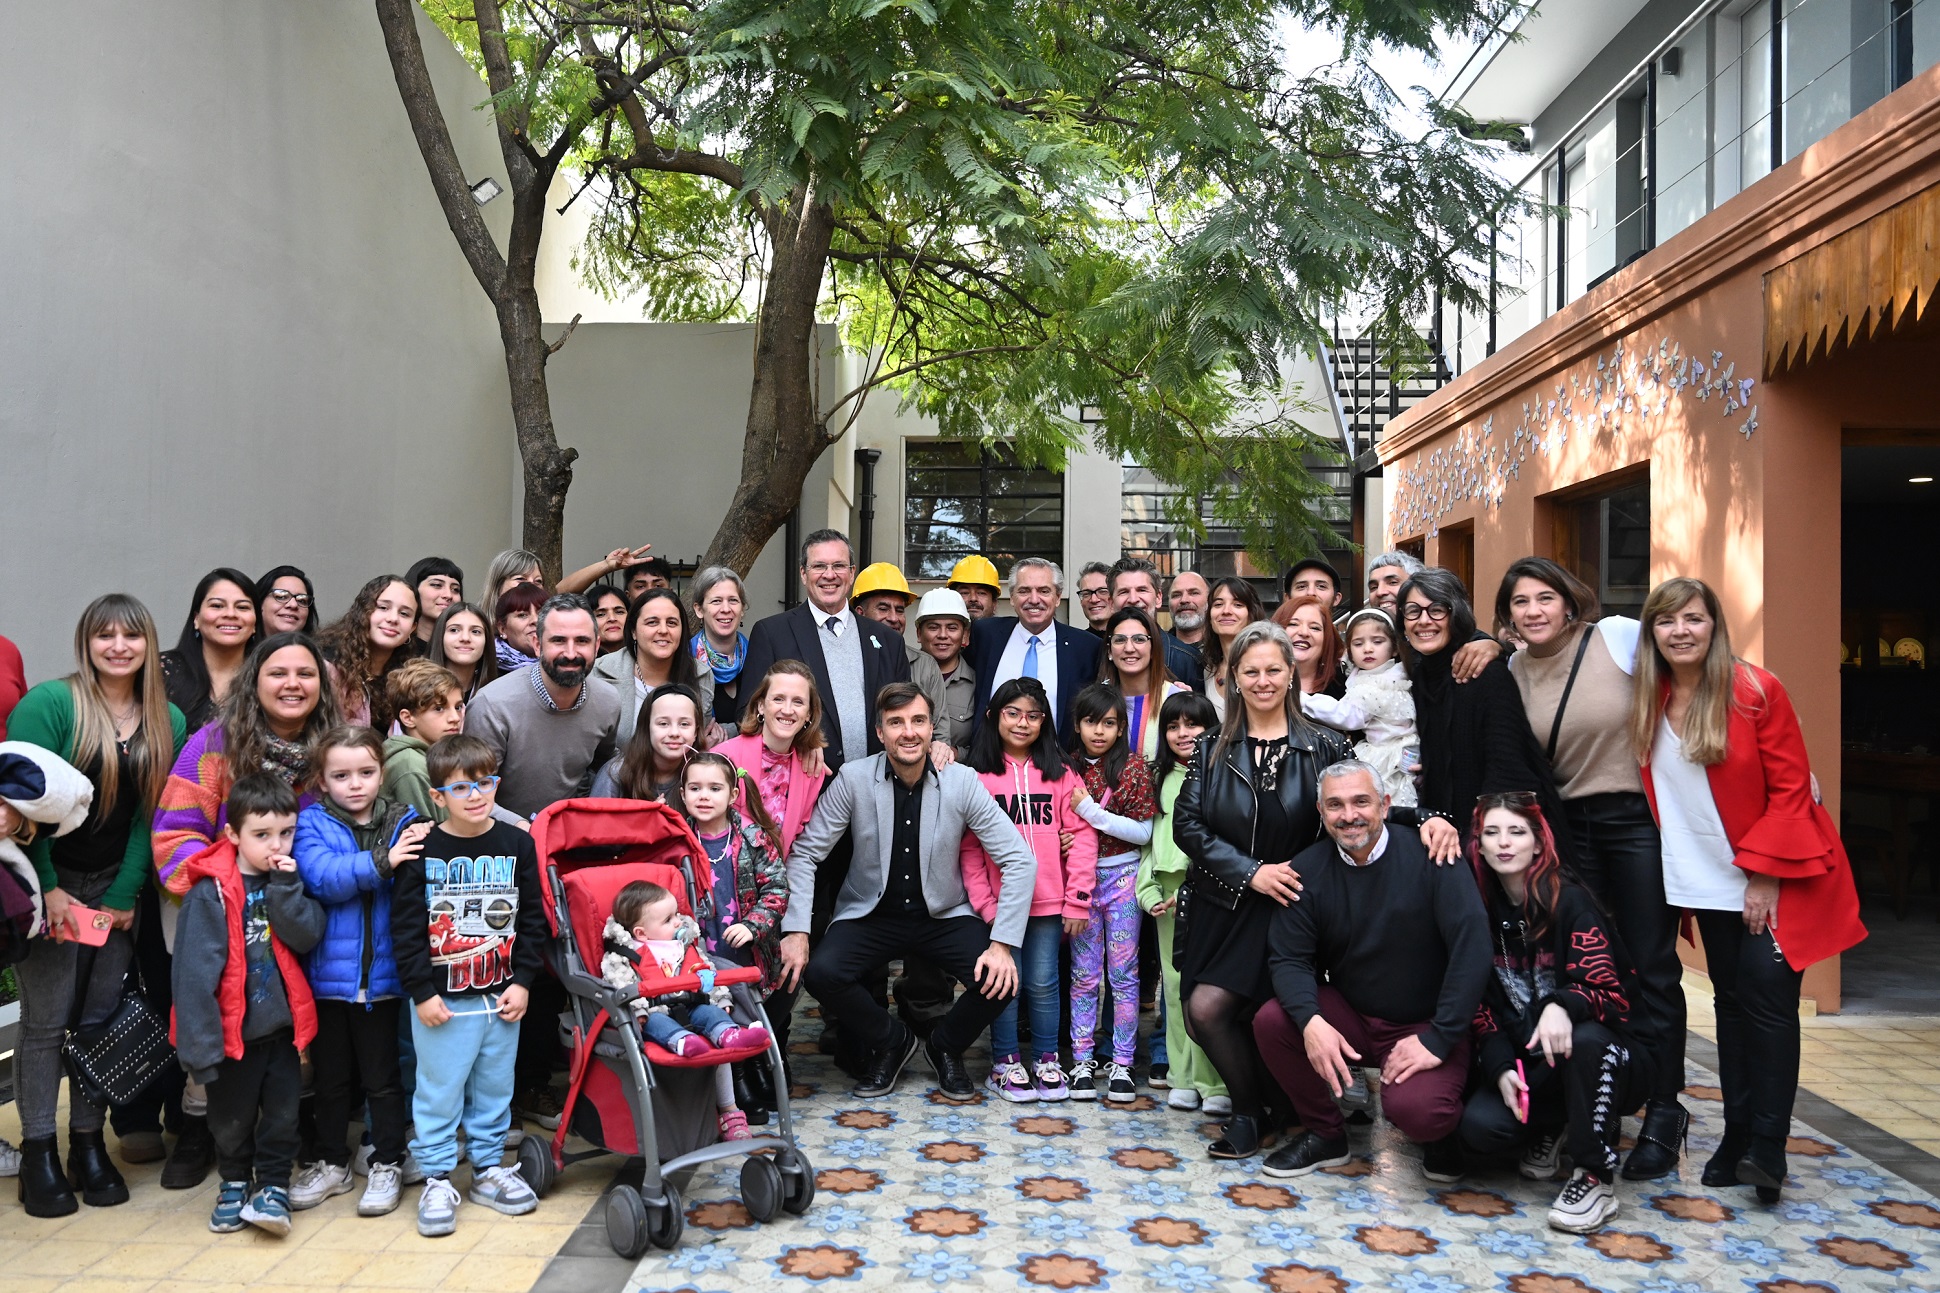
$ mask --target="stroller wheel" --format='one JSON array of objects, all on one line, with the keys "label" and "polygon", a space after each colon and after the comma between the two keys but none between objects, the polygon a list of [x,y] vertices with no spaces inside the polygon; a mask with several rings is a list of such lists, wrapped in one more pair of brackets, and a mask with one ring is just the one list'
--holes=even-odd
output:
[{"label": "stroller wheel", "polygon": [[772,1163],[782,1176],[782,1209],[792,1215],[802,1215],[810,1208],[816,1194],[815,1171],[807,1156],[798,1149],[791,1148],[778,1151]]},{"label": "stroller wheel", "polygon": [[629,1185],[620,1184],[608,1194],[605,1207],[605,1223],[610,1244],[617,1255],[628,1260],[637,1260],[647,1251],[651,1241],[648,1211],[638,1191]]},{"label": "stroller wheel", "polygon": [[751,1154],[744,1162],[740,1172],[740,1189],[743,1206],[756,1223],[767,1223],[775,1217],[784,1200],[785,1183],[781,1171],[769,1157]]},{"label": "stroller wheel", "polygon": [[671,1250],[678,1245],[684,1230],[684,1204],[680,1192],[672,1182],[663,1179],[662,1185],[665,1201],[658,1205],[647,1203],[648,1231],[651,1242],[661,1248]]},{"label": "stroller wheel", "polygon": [[528,1185],[538,1197],[543,1198],[548,1194],[557,1180],[558,1171],[552,1158],[549,1144],[534,1137],[527,1137],[521,1141],[516,1154],[517,1169]]}]

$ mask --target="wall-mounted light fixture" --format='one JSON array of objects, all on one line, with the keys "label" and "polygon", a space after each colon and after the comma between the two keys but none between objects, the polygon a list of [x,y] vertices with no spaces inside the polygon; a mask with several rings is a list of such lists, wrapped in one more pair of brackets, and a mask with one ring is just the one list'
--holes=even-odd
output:
[{"label": "wall-mounted light fixture", "polygon": [[1935,478],[1931,476],[1915,476],[1909,478],[1909,483],[1921,484],[1932,483]]},{"label": "wall-mounted light fixture", "polygon": [[476,204],[481,207],[500,195],[503,191],[502,187],[492,177],[487,177],[470,186],[470,191]]}]

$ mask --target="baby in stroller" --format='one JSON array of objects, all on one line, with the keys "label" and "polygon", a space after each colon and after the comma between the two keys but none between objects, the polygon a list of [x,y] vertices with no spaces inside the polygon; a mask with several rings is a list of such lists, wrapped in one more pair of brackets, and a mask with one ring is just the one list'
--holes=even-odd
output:
[{"label": "baby in stroller", "polygon": [[[760,1025],[740,1025],[727,1010],[733,1001],[727,986],[714,984],[714,965],[700,946],[700,931],[692,919],[681,914],[674,893],[650,881],[635,881],[621,888],[605,926],[601,976],[609,986],[628,988],[638,984],[649,990],[687,974],[700,978],[703,991],[641,996],[631,1006],[644,1036],[672,1054],[695,1059],[714,1049],[767,1045],[768,1035]],[[730,1067],[723,1065],[716,1069],[716,1088],[722,1139],[747,1139],[751,1135],[745,1113],[737,1106]]]}]

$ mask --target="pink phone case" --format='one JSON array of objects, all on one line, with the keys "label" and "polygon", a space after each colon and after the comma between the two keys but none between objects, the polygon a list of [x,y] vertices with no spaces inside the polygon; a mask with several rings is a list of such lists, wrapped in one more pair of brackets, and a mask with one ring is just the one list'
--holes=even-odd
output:
[{"label": "pink phone case", "polygon": [[74,938],[81,943],[98,947],[104,945],[113,927],[112,918],[107,912],[75,903],[69,903],[70,929]]}]

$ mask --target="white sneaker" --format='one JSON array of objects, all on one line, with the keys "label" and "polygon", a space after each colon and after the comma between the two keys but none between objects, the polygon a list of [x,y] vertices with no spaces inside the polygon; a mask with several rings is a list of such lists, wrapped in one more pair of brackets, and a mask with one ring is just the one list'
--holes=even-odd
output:
[{"label": "white sneaker", "polygon": [[395,1210],[400,1204],[404,1173],[400,1166],[373,1162],[368,1173],[367,1185],[358,1205],[359,1216],[370,1217],[385,1215]]},{"label": "white sneaker", "polygon": [[289,1193],[289,1205],[294,1212],[316,1207],[331,1197],[350,1192],[355,1187],[349,1166],[338,1166],[325,1161],[318,1161],[302,1167],[292,1181]]},{"label": "white sneaker", "polygon": [[515,1167],[498,1166],[476,1173],[467,1197],[472,1202],[504,1214],[514,1216],[530,1213],[538,1207],[538,1197]]},{"label": "white sneaker", "polygon": [[1548,1212],[1548,1223],[1552,1228],[1571,1233],[1586,1234],[1598,1230],[1618,1212],[1619,1204],[1612,1186],[1584,1169],[1578,1167]]},{"label": "white sneaker", "polygon": [[[368,1177],[374,1153],[374,1146],[365,1140],[353,1154],[351,1168],[354,1174],[361,1177]],[[402,1169],[402,1185],[408,1187],[422,1184],[426,1178],[414,1155],[407,1149]],[[509,1135],[505,1146],[510,1149],[516,1148],[516,1142]]]},{"label": "white sneaker", "polygon": [[462,1202],[459,1192],[447,1177],[436,1177],[425,1180],[418,1207],[417,1222],[419,1234],[425,1237],[438,1237],[451,1234],[455,1229],[456,1214]]},{"label": "white sneaker", "polygon": [[1169,1108],[1178,1110],[1191,1111],[1199,1109],[1201,1105],[1201,1098],[1197,1090],[1189,1087],[1174,1087],[1167,1093],[1166,1102]]},{"label": "white sneaker", "polygon": [[1230,1096],[1205,1096],[1200,1107],[1205,1114],[1215,1117],[1226,1117],[1232,1114],[1233,1108]]},{"label": "white sneaker", "polygon": [[1539,1181],[1553,1180],[1559,1173],[1562,1161],[1563,1138],[1560,1132],[1543,1133],[1524,1148],[1519,1161],[1519,1171],[1521,1176],[1527,1179]]},{"label": "white sneaker", "polygon": [[20,1171],[22,1159],[20,1151],[4,1138],[0,1138],[0,1178],[17,1177]]}]

